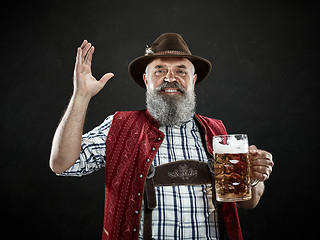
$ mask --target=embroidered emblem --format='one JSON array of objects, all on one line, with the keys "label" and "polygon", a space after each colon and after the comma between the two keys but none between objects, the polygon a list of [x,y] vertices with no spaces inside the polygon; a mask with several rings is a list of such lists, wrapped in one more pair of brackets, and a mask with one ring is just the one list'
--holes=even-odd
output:
[{"label": "embroidered emblem", "polygon": [[171,178],[181,178],[183,180],[187,180],[198,175],[198,171],[188,167],[187,165],[179,165],[178,169],[176,169],[172,172],[168,172],[168,176]]}]

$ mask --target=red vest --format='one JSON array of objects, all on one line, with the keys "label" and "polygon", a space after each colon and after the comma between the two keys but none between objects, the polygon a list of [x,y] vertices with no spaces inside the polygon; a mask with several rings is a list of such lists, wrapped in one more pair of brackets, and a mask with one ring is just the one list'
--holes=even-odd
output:
[{"label": "red vest", "polygon": [[[104,224],[102,239],[122,239],[138,239],[141,208],[144,185],[149,168],[163,140],[164,134],[159,130],[160,124],[151,117],[148,111],[130,111],[126,112],[117,112],[114,116],[108,135],[106,142],[106,161],[105,194]],[[237,240],[242,238],[239,220],[235,203],[222,203],[222,213],[228,235],[231,240]],[[220,120],[212,119],[195,114],[195,119],[200,123],[205,136],[207,151],[212,155],[212,136],[226,134],[226,129]]]}]

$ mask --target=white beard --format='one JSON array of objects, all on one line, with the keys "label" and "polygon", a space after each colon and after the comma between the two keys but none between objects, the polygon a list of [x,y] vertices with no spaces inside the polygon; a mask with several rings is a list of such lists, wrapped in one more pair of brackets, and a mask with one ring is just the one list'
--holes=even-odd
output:
[{"label": "white beard", "polygon": [[[146,90],[146,102],[148,110],[152,117],[160,123],[160,125],[171,125],[171,126],[175,125],[180,126],[185,122],[192,118],[195,110],[196,102],[196,98],[194,90],[190,92],[185,90],[182,86],[175,82],[171,83],[165,82],[159,86],[154,90]],[[167,88],[179,88],[182,92],[180,96],[175,96],[165,95],[161,93],[161,89],[166,87]]]}]

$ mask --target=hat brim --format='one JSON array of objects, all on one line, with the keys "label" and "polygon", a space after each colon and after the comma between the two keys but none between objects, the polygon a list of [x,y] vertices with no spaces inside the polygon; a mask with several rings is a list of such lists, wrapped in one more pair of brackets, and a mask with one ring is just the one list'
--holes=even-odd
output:
[{"label": "hat brim", "polygon": [[203,80],[208,76],[211,71],[212,67],[211,63],[207,60],[201,57],[196,56],[192,55],[171,55],[165,54],[167,55],[154,55],[142,56],[135,59],[129,64],[128,69],[130,75],[137,84],[143,88],[146,88],[143,78],[143,75],[148,64],[152,61],[157,58],[169,58],[173,57],[182,58],[186,58],[190,61],[191,61],[195,68],[195,73],[197,74],[197,78],[196,83],[197,84]]}]

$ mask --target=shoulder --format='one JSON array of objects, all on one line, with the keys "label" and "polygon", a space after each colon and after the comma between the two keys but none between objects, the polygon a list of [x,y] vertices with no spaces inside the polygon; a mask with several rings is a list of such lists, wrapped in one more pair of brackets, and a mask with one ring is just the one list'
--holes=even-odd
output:
[{"label": "shoulder", "polygon": [[145,110],[137,110],[135,111],[117,111],[114,115],[114,117],[129,117],[134,115],[138,115],[142,113],[144,113],[147,111]]},{"label": "shoulder", "polygon": [[142,121],[146,119],[146,110],[140,110],[136,111],[118,111],[114,114],[111,128],[113,125],[117,125],[117,127],[120,127],[120,125],[125,125],[130,124],[130,125],[138,121]]},{"label": "shoulder", "polygon": [[223,125],[222,121],[218,119],[211,118],[197,114],[195,114],[196,117],[202,121],[208,123],[214,124]]},{"label": "shoulder", "polygon": [[226,134],[227,132],[225,127],[222,121],[218,119],[211,118],[204,116],[196,114],[195,115],[196,119],[201,123],[215,130],[221,134]]}]

